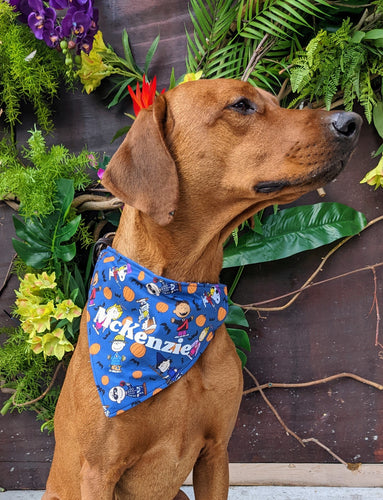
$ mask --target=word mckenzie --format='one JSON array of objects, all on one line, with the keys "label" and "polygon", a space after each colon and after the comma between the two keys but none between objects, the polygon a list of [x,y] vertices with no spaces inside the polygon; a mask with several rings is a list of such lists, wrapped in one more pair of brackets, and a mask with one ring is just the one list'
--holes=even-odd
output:
[{"label": "word mckenzie", "polygon": [[133,332],[137,328],[141,326],[137,323],[133,324],[132,320],[126,320],[124,325],[120,321],[116,320],[110,323],[109,328],[111,332],[125,336],[125,338],[137,343],[145,345],[148,348],[177,355],[182,354],[180,355],[188,356],[193,345],[187,344],[184,345],[180,343],[172,341],[164,341],[160,338],[149,335],[142,331]]}]

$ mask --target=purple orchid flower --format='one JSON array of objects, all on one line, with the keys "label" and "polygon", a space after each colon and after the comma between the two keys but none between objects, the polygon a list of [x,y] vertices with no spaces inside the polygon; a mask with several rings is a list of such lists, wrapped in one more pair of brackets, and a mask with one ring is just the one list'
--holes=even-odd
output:
[{"label": "purple orchid flower", "polygon": [[53,8],[57,10],[61,10],[65,9],[69,7],[69,1],[67,0],[49,0],[49,5]]},{"label": "purple orchid flower", "polygon": [[67,13],[62,22],[62,28],[64,37],[69,37],[73,34],[77,36],[85,35],[91,25],[91,16],[85,11],[79,10],[73,6],[68,9]]},{"label": "purple orchid flower", "polygon": [[9,4],[14,7],[14,10],[19,12],[19,20],[24,23],[27,24],[29,15],[32,11],[32,9],[29,5],[29,4],[28,0],[9,0]]},{"label": "purple orchid flower", "polygon": [[42,0],[29,0],[29,5],[32,9],[32,11],[28,17],[28,24],[30,28],[33,32],[36,38],[41,40],[44,39],[44,31],[50,31],[53,29],[56,18],[56,14],[55,10],[49,7],[45,9]]},{"label": "purple orchid flower", "polygon": [[44,28],[43,35],[43,39],[47,45],[48,46],[53,48],[57,47],[62,39],[63,39],[61,26],[56,25],[56,27],[53,22],[49,21],[47,21]]}]

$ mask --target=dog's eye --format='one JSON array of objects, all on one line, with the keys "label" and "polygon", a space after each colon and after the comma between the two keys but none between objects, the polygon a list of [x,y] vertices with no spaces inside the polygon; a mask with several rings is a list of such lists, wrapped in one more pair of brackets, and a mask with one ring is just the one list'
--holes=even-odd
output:
[{"label": "dog's eye", "polygon": [[246,98],[241,98],[229,106],[228,105],[229,109],[232,109],[244,115],[253,114],[256,110],[256,105],[250,101]]}]

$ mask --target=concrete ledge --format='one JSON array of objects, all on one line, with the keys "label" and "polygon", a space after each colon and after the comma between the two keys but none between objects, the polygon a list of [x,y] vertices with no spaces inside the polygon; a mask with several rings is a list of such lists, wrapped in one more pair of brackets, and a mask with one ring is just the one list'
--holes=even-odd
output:
[{"label": "concrete ledge", "polygon": [[[256,499],[263,500],[363,500],[381,500],[383,497],[383,488],[343,488],[321,487],[304,487],[262,486],[235,486],[230,488],[228,500],[252,500]],[[40,500],[44,491],[19,491],[0,492],[0,500]],[[190,500],[195,500],[191,487],[184,487],[183,489],[189,496]]]}]

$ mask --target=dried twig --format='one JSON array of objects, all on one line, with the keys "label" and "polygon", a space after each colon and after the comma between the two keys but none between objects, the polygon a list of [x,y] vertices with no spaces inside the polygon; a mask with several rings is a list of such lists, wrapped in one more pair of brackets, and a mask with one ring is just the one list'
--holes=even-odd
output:
[{"label": "dried twig", "polygon": [[5,278],[0,288],[0,296],[1,296],[11,276],[11,271],[15,260],[17,256],[17,254],[14,254],[8,267]]},{"label": "dried twig", "polygon": [[380,390],[383,390],[383,386],[374,382],[369,381],[357,375],[349,373],[341,373],[333,376],[318,380],[305,383],[295,384],[281,384],[269,383],[261,386],[254,375],[245,366],[244,370],[252,379],[255,383],[256,387],[246,391],[242,394],[246,395],[252,392],[259,391],[262,397],[288,435],[293,436],[304,448],[306,443],[313,442],[325,450],[334,458],[351,470],[353,464],[349,464],[336,454],[327,446],[314,437],[302,439],[293,431],[287,426],[273,405],[263,392],[263,389],[274,387],[282,387],[286,388],[299,387],[305,387],[323,383],[339,378],[346,377],[350,377],[363,383],[374,386]]},{"label": "dried twig", "polygon": [[[350,275],[355,273],[373,269],[382,265],[382,262],[372,265],[367,266],[324,280],[313,283],[312,282],[318,274],[323,268],[328,259],[342,246],[355,236],[355,235],[344,238],[336,246],[331,249],[322,260],[320,264],[317,268],[306,281],[298,290],[270,299],[259,302],[248,304],[240,304],[236,303],[234,304],[246,310],[265,311],[269,312],[274,311],[280,311],[289,307],[300,295],[304,291],[308,288]],[[294,296],[285,305],[277,307],[270,307],[266,308],[258,306],[291,296],[292,295]],[[361,231],[362,232],[376,223],[383,220],[383,216],[379,216],[368,223]]]},{"label": "dried twig", "polygon": [[[357,381],[373,387],[379,390],[383,391],[383,385],[377,383],[361,377],[355,374],[346,372],[342,372],[331,376],[320,379],[307,382],[299,383],[277,383],[271,382],[248,389],[243,392],[243,395],[247,395],[264,389],[273,388],[296,388],[309,387],[326,383],[342,378],[351,378]],[[245,368],[246,372],[254,379],[251,373]]]},{"label": "dried twig", "polygon": [[290,429],[289,429],[280,416],[275,408],[271,403],[264,393],[254,375],[245,367],[244,368],[244,369],[252,379],[256,385],[262,397],[267,404],[270,408],[279,422],[285,430],[287,434],[291,435],[300,442],[300,444],[304,447],[306,446],[305,445],[302,439]]},{"label": "dried twig", "polygon": [[271,40],[265,45],[270,36],[269,34],[266,34],[259,43],[254,51],[241,79],[243,81],[247,81],[254,69],[257,64],[264,54],[268,52],[275,43],[275,40]]},{"label": "dried twig", "polygon": [[32,400],[21,403],[17,403],[15,402],[15,398],[17,393],[15,392],[12,397],[12,402],[13,406],[17,407],[21,407],[31,405],[39,401],[45,397],[49,392],[52,388],[54,384],[60,369],[63,364],[61,361],[57,366],[51,381],[47,388],[46,389],[41,395],[36,398]]},{"label": "dried twig", "polygon": [[79,213],[87,211],[112,210],[119,208],[123,205],[123,202],[119,199],[115,197],[109,198],[102,196],[86,194],[77,197],[73,200],[72,205]]}]

